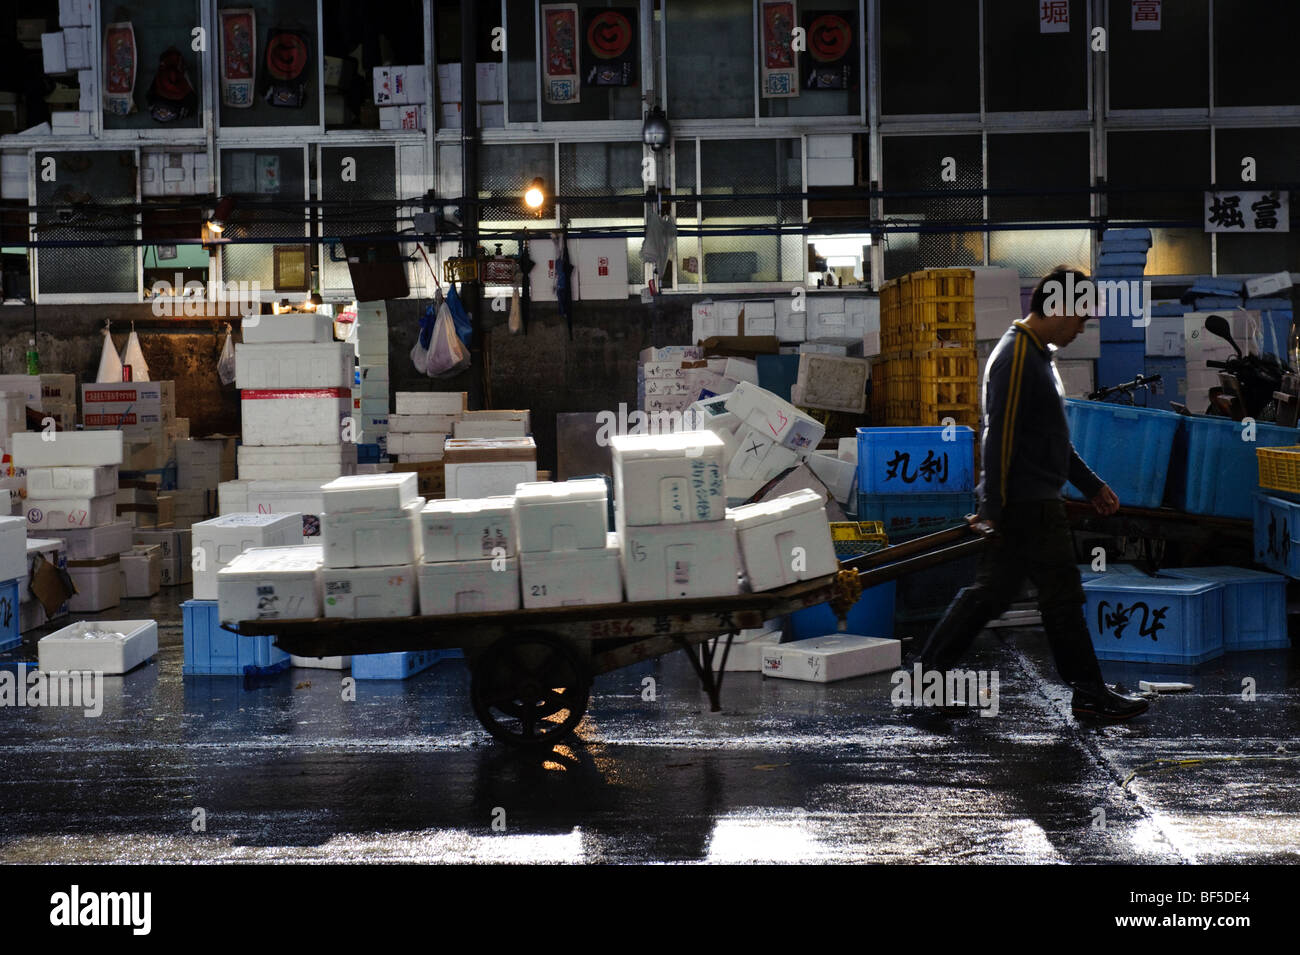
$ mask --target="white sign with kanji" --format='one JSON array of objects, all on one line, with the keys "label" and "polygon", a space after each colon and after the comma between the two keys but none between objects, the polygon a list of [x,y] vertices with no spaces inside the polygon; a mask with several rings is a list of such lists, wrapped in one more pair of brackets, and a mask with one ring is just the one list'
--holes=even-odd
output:
[{"label": "white sign with kanji", "polygon": [[1131,30],[1160,31],[1162,26],[1162,0],[1131,0]]},{"label": "white sign with kanji", "polygon": [[1037,0],[1040,33],[1068,33],[1070,29],[1070,9],[1069,0]]},{"label": "white sign with kanji", "polygon": [[1220,191],[1205,193],[1204,218],[1204,232],[1237,233],[1251,232],[1284,233],[1289,231],[1289,193],[1285,191]]}]

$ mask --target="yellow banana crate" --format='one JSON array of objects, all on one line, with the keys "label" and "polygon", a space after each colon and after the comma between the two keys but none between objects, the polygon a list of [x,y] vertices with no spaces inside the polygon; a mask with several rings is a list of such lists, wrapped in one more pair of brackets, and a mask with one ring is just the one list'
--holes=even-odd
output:
[{"label": "yellow banana crate", "polygon": [[1265,488],[1295,493],[1300,493],[1300,446],[1286,446],[1288,447],[1256,448],[1258,465],[1259,485]]},{"label": "yellow banana crate", "polygon": [[877,521],[864,522],[831,522],[829,526],[835,551],[838,557],[851,557],[873,552],[887,547],[889,542],[882,523]]}]

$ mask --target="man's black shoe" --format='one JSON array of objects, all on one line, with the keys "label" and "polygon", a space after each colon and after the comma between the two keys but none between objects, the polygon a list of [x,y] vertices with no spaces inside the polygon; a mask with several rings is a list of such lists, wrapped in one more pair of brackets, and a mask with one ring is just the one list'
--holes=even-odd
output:
[{"label": "man's black shoe", "polygon": [[1076,687],[1073,694],[1072,711],[1076,717],[1115,721],[1126,720],[1139,715],[1148,709],[1149,703],[1145,698],[1117,693],[1102,684],[1094,687]]}]

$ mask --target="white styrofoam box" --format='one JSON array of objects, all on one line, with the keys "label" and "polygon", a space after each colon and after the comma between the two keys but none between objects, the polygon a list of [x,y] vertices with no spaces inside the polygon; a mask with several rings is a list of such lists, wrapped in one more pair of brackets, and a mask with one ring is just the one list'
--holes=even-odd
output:
[{"label": "white styrofoam box", "polygon": [[621,531],[622,569],[628,601],[719,596],[739,593],[739,561],[734,524],[725,520],[720,522],[628,527]]},{"label": "white styrofoam box", "polygon": [[254,547],[274,547],[300,544],[304,541],[301,517],[297,513],[283,514],[234,513],[208,520],[194,523],[191,529],[193,548],[202,552],[202,559],[193,571],[194,599],[217,599],[217,573],[245,550]]},{"label": "white styrofoam box", "polygon": [[838,439],[837,453],[836,456],[842,461],[847,461],[856,464],[858,460],[858,442],[855,436],[843,437]]},{"label": "white styrofoam box", "polygon": [[462,415],[467,407],[467,392],[429,392],[396,392],[394,410],[399,415]]},{"label": "white styrofoam box", "polygon": [[118,485],[118,468],[115,464],[93,467],[27,468],[27,496],[29,500],[42,500],[55,498],[96,497],[115,492]]},{"label": "white styrofoam box", "polygon": [[353,382],[354,352],[351,344],[331,341],[321,343],[268,343],[236,345],[236,386],[240,389],[319,388],[350,388]]},{"label": "white styrofoam box", "polygon": [[760,434],[785,446],[798,450],[815,448],[824,436],[825,427],[776,395],[748,382],[740,382],[728,397],[727,409]]},{"label": "white styrofoam box", "polygon": [[388,416],[389,432],[421,434],[425,433],[450,434],[459,418],[459,413],[454,415],[430,414],[409,415],[395,413]]},{"label": "white styrofoam box", "polygon": [[603,548],[607,532],[607,488],[603,479],[586,479],[561,482],[532,482],[519,484],[515,490],[513,517],[517,546],[521,553]]},{"label": "white styrofoam box", "polygon": [[845,307],[845,298],[841,295],[818,293],[804,296],[806,316],[806,339],[851,337],[847,329],[848,314]]},{"label": "white styrofoam box", "polygon": [[324,613],[326,617],[362,618],[401,617],[414,616],[417,612],[418,601],[416,567],[412,564],[396,566],[358,567],[339,569],[326,568],[322,572],[324,596]]},{"label": "white styrofoam box", "polygon": [[1153,316],[1145,330],[1147,355],[1180,357],[1184,355],[1186,330],[1184,316]]},{"label": "white styrofoam box", "polygon": [[684,418],[689,428],[695,430],[705,428],[721,435],[732,433],[741,425],[740,419],[728,411],[726,406],[727,394],[696,400],[689,406],[688,413]]},{"label": "white styrofoam box", "polygon": [[1100,357],[1101,344],[1100,333],[1100,321],[1093,320],[1085,323],[1083,330],[1070,344],[1063,348],[1051,346],[1055,355],[1061,358],[1071,360],[1094,360]]},{"label": "white styrofoam box", "polygon": [[335,445],[272,446],[240,445],[238,449],[238,474],[244,480],[317,479],[324,482],[356,471],[356,444],[346,443]]},{"label": "white styrofoam box", "polygon": [[4,581],[23,578],[27,572],[27,526],[25,518],[14,516],[0,516],[0,581]]},{"label": "white styrofoam box", "polygon": [[434,432],[422,433],[393,432],[390,427],[388,434],[388,454],[410,454],[429,455],[431,460],[442,460],[445,441],[452,435]]},{"label": "white styrofoam box", "polygon": [[93,560],[124,552],[130,549],[132,545],[134,529],[130,521],[121,520],[101,526],[60,530],[57,537],[66,542],[68,558],[72,560]]},{"label": "white styrofoam box", "polygon": [[1236,355],[1230,344],[1223,339],[1206,331],[1204,327],[1205,320],[1211,315],[1220,315],[1227,320],[1230,333],[1243,354],[1259,354],[1260,312],[1252,310],[1237,309],[1233,310],[1224,309],[1211,311],[1186,313],[1183,317],[1185,328],[1185,353],[1189,362],[1232,357]]},{"label": "white styrofoam box", "polygon": [[841,503],[848,503],[852,498],[856,472],[856,461],[841,461],[836,455],[829,452],[815,452],[806,459],[808,466],[826,486],[834,498]]},{"label": "white styrofoam box", "polygon": [[[839,569],[822,497],[810,489],[802,489],[782,496],[729,510],[726,518],[736,523],[744,569],[752,590],[760,591],[830,574]],[[795,555],[795,547],[802,548],[802,555]]]},{"label": "white styrofoam box", "polygon": [[1246,287],[1247,297],[1253,298],[1264,297],[1286,292],[1293,284],[1292,274],[1284,271],[1267,275],[1262,275],[1246,281]]},{"label": "white styrofoam box", "polygon": [[[422,540],[420,526],[420,513],[426,501],[417,497],[399,508],[389,509],[324,512],[321,523],[321,535],[327,568],[341,568],[406,565],[419,561],[422,556]],[[414,476],[415,472],[395,472]]]},{"label": "white styrofoam box", "polygon": [[521,553],[520,558],[520,579],[523,607],[533,608],[622,602],[623,597],[618,534],[608,533],[605,547],[565,551]]},{"label": "white styrofoam box", "polygon": [[454,437],[461,438],[511,437],[521,437],[526,436],[527,432],[524,420],[480,420],[464,418],[454,423]]},{"label": "white styrofoam box", "polygon": [[128,598],[150,597],[158,593],[161,588],[161,570],[162,564],[161,547],[154,545],[136,545],[119,556],[122,580],[122,596]]},{"label": "white styrofoam box", "polygon": [[25,153],[6,153],[0,156],[0,198],[9,199],[21,199],[26,200],[28,196],[28,157]]},{"label": "white styrofoam box", "polygon": [[458,103],[462,100],[461,69],[461,63],[442,63],[437,65],[438,98],[441,103]]},{"label": "white styrofoam box", "polygon": [[617,519],[620,525],[640,526],[722,520],[725,516],[726,444],[712,429],[653,435],[614,435],[610,440]]},{"label": "white styrofoam box", "polygon": [[267,389],[245,390],[241,392],[241,408],[243,443],[249,445],[279,446],[290,445],[325,445],[342,443],[342,421],[350,415],[352,402],[348,388],[329,389]]},{"label": "white styrofoam box", "polygon": [[999,339],[1007,330],[1011,323],[1022,317],[1019,273],[1017,269],[1000,267],[974,267],[974,286],[976,329],[976,339],[982,341]]},{"label": "white styrofoam box", "polygon": [[41,33],[41,42],[43,61],[43,72],[47,74],[61,74],[69,70],[65,49],[64,32]]},{"label": "white styrofoam box", "polygon": [[401,66],[378,66],[373,69],[373,102],[378,106],[398,104],[418,104],[426,101],[424,65],[420,64]]},{"label": "white styrofoam box", "polygon": [[492,461],[485,462],[447,463],[445,467],[445,485],[447,497],[474,498],[515,494],[516,485],[537,481],[536,461]]},{"label": "white styrofoam box", "polygon": [[746,381],[756,385],[758,384],[757,366],[755,361],[743,358],[731,357],[726,359],[721,375],[725,378],[737,381]]},{"label": "white styrofoam box", "polygon": [[69,610],[75,613],[91,613],[119,606],[121,599],[122,579],[119,559],[115,555],[112,559],[95,566],[79,566],[71,560],[67,569],[77,591],[68,601]]},{"label": "white styrofoam box", "polygon": [[797,377],[804,406],[859,414],[866,409],[866,383],[869,377],[870,363],[865,359],[817,354],[800,354]]},{"label": "white styrofoam box", "polygon": [[349,669],[351,665],[351,656],[311,657],[300,656],[290,654],[290,665],[295,668],[304,669],[311,669],[334,670],[340,671]]},{"label": "white styrofoam box", "polygon": [[[765,649],[780,644],[782,634],[780,630],[757,629],[745,631],[733,638],[723,669],[727,672],[760,672],[762,668],[762,655]],[[715,665],[721,661],[722,643],[720,638],[719,648],[715,651]]]},{"label": "white styrofoam box", "polygon": [[502,548],[500,556],[511,557],[517,552],[513,520],[514,502],[513,495],[473,499],[432,500],[425,505],[420,516],[423,545],[423,561],[430,562],[480,560],[492,557],[495,549]]},{"label": "white styrofoam box", "polygon": [[58,20],[60,27],[81,26],[93,26],[93,16],[94,4],[93,0],[59,0],[59,16]]},{"label": "white styrofoam box", "polygon": [[92,28],[84,26],[67,28],[63,31],[64,43],[64,49],[68,70],[82,70],[91,69],[93,65],[92,61],[94,40]]},{"label": "white styrofoam box", "polygon": [[716,335],[721,336],[736,336],[740,334],[740,316],[744,302],[736,300],[728,300],[715,303],[714,309],[717,319],[717,328]]},{"label": "white styrofoam box", "polygon": [[28,529],[46,531],[99,526],[115,522],[117,516],[115,495],[111,493],[95,497],[52,498],[29,502],[25,512]]},{"label": "white styrofoam box", "polygon": [[575,269],[575,276],[580,276],[575,286],[580,285],[582,300],[627,300],[629,283],[627,245],[626,238],[597,238],[587,237],[569,240],[570,259]]},{"label": "white styrofoam box", "polygon": [[1071,361],[1056,359],[1055,364],[1065,396],[1072,398],[1084,398],[1095,389],[1095,362],[1091,360],[1077,360]]},{"label": "white styrofoam box", "polygon": [[520,568],[518,556],[504,558],[468,559],[423,563],[417,568],[420,614],[435,615],[517,610],[520,606]]},{"label": "white styrofoam box", "polygon": [[798,297],[791,295],[779,295],[773,300],[776,320],[776,335],[781,342],[803,342],[807,337],[807,313],[806,306],[807,298],[801,286],[795,289],[801,293]]},{"label": "white styrofoam box", "polygon": [[53,432],[54,440],[45,440],[45,433],[29,432],[17,433],[12,436],[12,454],[15,465],[23,468],[79,466],[91,467],[121,464],[123,456],[123,434],[119,431]]},{"label": "white styrofoam box", "polygon": [[418,104],[404,104],[402,105],[382,106],[378,107],[379,128],[386,130],[406,130],[410,131],[421,130],[425,129],[425,106]]},{"label": "white styrofoam box", "polygon": [[244,480],[220,482],[217,488],[218,494],[218,514],[224,514],[244,512],[249,511],[248,500],[248,487],[251,482]]},{"label": "white styrofoam box", "polygon": [[79,621],[41,639],[38,643],[38,667],[43,672],[91,671],[107,675],[123,675],[154,656],[158,650],[157,626],[155,620],[113,620],[109,621]]},{"label": "white styrofoam box", "polygon": [[762,653],[762,672],[765,676],[823,683],[896,669],[901,663],[901,642],[893,639],[844,634],[837,634],[763,647]]},{"label": "white styrofoam box", "polygon": [[776,336],[776,313],[774,301],[766,300],[747,300],[744,304],[744,331],[747,336]]},{"label": "white styrofoam box", "polygon": [[418,454],[397,453],[397,459],[398,463],[430,463],[441,462],[443,459],[442,453]]},{"label": "white styrofoam box", "polygon": [[[321,482],[317,480],[258,480],[247,482],[243,511],[264,514],[276,514],[297,513],[302,515],[305,535],[310,536],[318,535],[320,517],[324,512]],[[236,495],[231,494],[232,504]],[[230,513],[223,508],[222,513]]]},{"label": "white styrofoam box", "polygon": [[418,498],[417,476],[413,471],[400,473],[341,477],[321,486],[326,513],[361,510],[400,510]]},{"label": "white styrofoam box", "polygon": [[324,554],[320,545],[307,544],[287,547],[252,548],[235,557],[218,575],[218,610],[221,623],[257,619],[283,619],[314,618],[322,616],[321,574]]},{"label": "white styrofoam box", "polygon": [[502,63],[489,61],[476,64],[476,76],[477,98],[480,103],[502,102]]},{"label": "white styrofoam box", "polygon": [[727,477],[763,481],[796,464],[800,458],[798,452],[779,444],[743,424],[736,434],[735,450],[728,464]]},{"label": "white styrofoam box", "polygon": [[255,320],[245,319],[242,324],[243,344],[297,343],[301,344],[320,343],[329,343],[334,340],[332,316],[316,312],[297,312],[275,315],[257,315]]},{"label": "white styrofoam box", "polygon": [[0,387],[0,440],[7,444],[8,437],[14,433],[26,430],[27,399],[25,392],[15,390],[7,391]]}]

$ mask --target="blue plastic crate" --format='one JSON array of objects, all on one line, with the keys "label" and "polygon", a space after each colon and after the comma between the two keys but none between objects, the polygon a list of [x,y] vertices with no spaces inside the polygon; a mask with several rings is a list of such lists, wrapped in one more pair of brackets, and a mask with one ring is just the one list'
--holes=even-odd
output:
[{"label": "blue plastic crate", "polygon": [[892,544],[964,524],[966,515],[976,512],[976,496],[972,491],[929,494],[902,494],[896,495],[858,494],[858,519],[862,521],[881,521]]},{"label": "blue plastic crate", "polygon": [[1098,267],[1115,266],[1138,266],[1145,267],[1147,259],[1147,253],[1145,249],[1131,251],[1118,249],[1103,244],[1099,250]]},{"label": "blue plastic crate", "polygon": [[1152,243],[1150,228],[1108,228],[1103,231],[1102,242],[1107,243],[1113,241],[1142,241],[1148,246]]},{"label": "blue plastic crate", "polygon": [[1292,306],[1290,298],[1274,297],[1249,298],[1245,299],[1244,307],[1249,310],[1269,311],[1274,310],[1290,310]]},{"label": "blue plastic crate", "polygon": [[1098,244],[1098,252],[1100,256],[1104,256],[1115,253],[1142,253],[1144,262],[1150,245],[1150,240],[1104,239]]},{"label": "blue plastic crate", "polygon": [[[1071,437],[1075,448],[1083,459],[1114,491],[1122,505],[1157,508],[1163,500],[1170,455],[1180,417],[1173,412],[1070,399],[1066,403]],[[1083,496],[1071,485],[1067,485],[1067,496],[1078,498]]]},{"label": "blue plastic crate", "polygon": [[220,626],[217,600],[192,600],[181,603],[183,615],[184,675],[234,675],[267,674],[288,668],[290,661],[289,655],[274,645],[270,636],[242,637]]},{"label": "blue plastic crate", "polygon": [[1196,665],[1221,656],[1223,652],[1223,585],[1217,582],[1108,574],[1083,584],[1086,599],[1085,616],[1098,660],[1149,662],[1179,665]]},{"label": "blue plastic crate", "polygon": [[1152,317],[1172,317],[1185,315],[1189,309],[1185,304],[1177,302],[1153,303],[1150,310]]},{"label": "blue plastic crate", "polygon": [[1260,492],[1254,495],[1254,555],[1256,563],[1295,579],[1300,579],[1300,503]]},{"label": "blue plastic crate", "polygon": [[1146,356],[1144,373],[1148,376],[1161,375],[1161,380],[1148,388],[1146,406],[1153,409],[1169,410],[1169,402],[1174,401],[1185,405],[1187,392],[1187,367],[1185,357],[1172,357]]},{"label": "blue plastic crate", "polygon": [[409,678],[430,667],[444,657],[442,652],[434,650],[411,652],[398,652],[354,655],[352,659],[351,676],[358,680],[403,680]]},{"label": "blue plastic crate", "polygon": [[759,386],[777,395],[786,401],[790,401],[791,386],[796,382],[798,374],[799,355],[764,354],[756,356],[756,367]]},{"label": "blue plastic crate", "polygon": [[[849,610],[846,620],[846,633],[885,638],[894,637],[894,620],[896,581],[891,581],[864,590],[858,602]],[[837,619],[828,602],[796,611],[790,615],[792,639],[801,639],[839,633]]]},{"label": "blue plastic crate", "polygon": [[366,443],[357,445],[357,457],[358,463],[376,463],[380,461],[381,457],[381,449],[379,443]]},{"label": "blue plastic crate", "polygon": [[1094,274],[1095,279],[1137,279],[1143,277],[1146,268],[1145,264],[1110,264],[1098,266]]},{"label": "blue plastic crate", "polygon": [[[975,486],[974,461],[974,430],[965,426],[921,426],[907,427],[858,428],[858,485],[861,493],[895,495],[902,494],[927,495],[942,492],[970,492]],[[952,439],[945,441],[945,433]]]},{"label": "blue plastic crate", "polygon": [[1254,425],[1254,441],[1242,440],[1247,425],[1226,418],[1209,416],[1182,416],[1172,451],[1169,471],[1168,498],[1173,506],[1188,513],[1247,519],[1253,515],[1252,493],[1258,489],[1258,473],[1257,448],[1300,445],[1300,430],[1277,425],[1258,423]]},{"label": "blue plastic crate", "polygon": [[1196,311],[1203,311],[1219,309],[1233,309],[1243,307],[1243,302],[1241,298],[1224,295],[1208,294],[1198,294],[1193,297],[1193,303]]},{"label": "blue plastic crate", "polygon": [[[1131,319],[1117,318],[1102,318],[1103,338],[1097,363],[1097,387],[1118,385],[1132,380],[1145,371],[1145,327],[1133,328]],[[1107,334],[1130,337],[1110,340],[1104,338]],[[1107,332],[1107,321],[1114,332]]]},{"label": "blue plastic crate", "polygon": [[0,651],[9,650],[22,644],[20,629],[19,579],[0,581]]},{"label": "blue plastic crate", "polygon": [[1286,576],[1232,566],[1210,566],[1162,570],[1162,575],[1175,578],[1218,582],[1223,585],[1223,643],[1225,651],[1289,648],[1290,642],[1287,631],[1286,599]]}]

